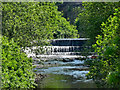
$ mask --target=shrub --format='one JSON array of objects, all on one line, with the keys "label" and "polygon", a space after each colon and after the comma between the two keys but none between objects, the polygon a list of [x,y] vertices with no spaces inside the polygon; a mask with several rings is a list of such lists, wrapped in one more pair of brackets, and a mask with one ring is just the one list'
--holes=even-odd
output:
[{"label": "shrub", "polygon": [[99,86],[106,87],[120,88],[120,78],[119,80],[120,76],[120,8],[116,9],[115,8],[116,12],[115,11],[113,18],[111,15],[106,22],[107,23],[102,23],[102,35],[98,35],[97,39],[96,44],[92,45],[95,47],[95,51],[97,52],[100,57],[99,62],[97,61],[95,61],[93,65],[91,65],[92,70],[91,68],[89,75],[93,78],[95,79],[95,81],[99,83],[100,84],[102,84]]},{"label": "shrub", "polygon": [[34,74],[32,70],[32,59],[27,57],[25,54],[26,53],[21,52],[21,48],[15,43],[13,39],[12,38],[9,42],[7,37],[3,37],[2,40],[2,88],[33,88],[35,84],[34,82],[35,78],[34,80]]}]

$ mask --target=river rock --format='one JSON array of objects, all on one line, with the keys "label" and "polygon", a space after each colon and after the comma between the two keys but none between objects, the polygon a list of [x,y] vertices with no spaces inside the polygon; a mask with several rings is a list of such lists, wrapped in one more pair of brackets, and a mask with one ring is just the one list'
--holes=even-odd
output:
[{"label": "river rock", "polygon": [[75,60],[80,60],[80,58],[75,58]]},{"label": "river rock", "polygon": [[73,61],[73,59],[69,59],[65,58],[67,59],[63,59],[63,62],[69,62]]},{"label": "river rock", "polygon": [[90,69],[88,68],[72,68],[68,70],[75,70],[84,71],[88,71]]},{"label": "river rock", "polygon": [[35,82],[37,83],[44,78],[48,76],[47,75],[41,74],[36,73],[35,76]]}]

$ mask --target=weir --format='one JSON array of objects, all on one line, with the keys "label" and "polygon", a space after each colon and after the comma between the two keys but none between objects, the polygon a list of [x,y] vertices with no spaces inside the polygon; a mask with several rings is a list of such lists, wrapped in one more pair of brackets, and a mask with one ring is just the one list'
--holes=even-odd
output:
[{"label": "weir", "polygon": [[[51,43],[51,46],[47,46],[39,47],[41,46],[34,47],[36,46],[32,47],[31,46],[31,50],[29,47],[26,47],[25,51],[29,58],[30,57],[41,57],[42,59],[45,58],[51,58],[49,59],[54,58],[69,58],[67,57],[72,58],[74,58],[83,57],[81,58],[85,57],[81,55],[85,48],[89,49],[92,47],[90,46],[84,46],[84,44],[90,39],[88,38],[75,38],[77,39],[71,38],[70,39],[69,38],[65,39],[53,39],[48,41]],[[41,52],[38,52],[39,51]]]},{"label": "weir", "polygon": [[81,53],[84,49],[85,48],[92,48],[89,46],[83,46],[86,42],[86,41],[90,39],[88,38],[81,38],[73,39],[69,38],[71,39],[56,39],[50,40],[52,46],[48,46],[44,47],[46,46],[43,47],[46,52],[46,53],[43,54],[47,55],[45,54],[50,55],[80,55]]},{"label": "weir", "polygon": [[[40,59],[34,58],[34,61],[33,66],[37,67],[33,69],[35,72],[35,73],[43,75],[47,75],[48,76],[42,79],[44,80],[39,79],[37,80],[38,86],[38,88],[48,88],[50,87],[55,88],[56,86],[59,88],[93,88],[95,87],[96,89],[96,86],[92,79],[88,79],[86,76],[86,75],[89,71],[89,65],[85,64],[85,60],[86,56],[82,56],[82,52],[84,52],[84,48],[92,48],[89,46],[85,46],[85,42],[86,43],[88,39],[78,38],[80,39],[58,39],[48,40],[50,41],[52,46],[46,46],[40,47],[38,48],[42,48],[41,51],[42,49],[44,53],[39,54],[36,56],[41,58]],[[35,50],[35,48],[37,49],[38,47],[33,47]],[[92,59],[87,59],[90,60]],[[42,61],[42,65],[41,63]]]}]

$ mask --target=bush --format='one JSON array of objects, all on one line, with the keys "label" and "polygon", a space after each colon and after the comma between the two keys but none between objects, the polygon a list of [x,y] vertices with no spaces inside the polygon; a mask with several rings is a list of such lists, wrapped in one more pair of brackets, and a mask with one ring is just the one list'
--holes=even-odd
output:
[{"label": "bush", "polygon": [[35,78],[34,80],[34,74],[32,70],[32,59],[27,57],[25,54],[26,53],[21,52],[21,48],[15,43],[13,39],[12,38],[9,42],[7,37],[3,37],[2,40],[2,88],[33,88],[35,84],[34,82]]},{"label": "bush", "polygon": [[50,3],[52,2],[2,2],[2,34],[5,36],[9,37],[9,39],[14,38],[14,42],[15,40],[21,47],[32,46],[36,46],[32,44],[31,43],[35,41],[39,42],[41,47],[42,45],[40,44],[44,44],[43,45],[47,43],[46,39],[61,38],[73,38],[77,37],[77,31],[75,26],[71,25],[70,24],[63,16],[62,18],[62,13],[57,10],[58,7],[56,6],[54,2]]},{"label": "bush", "polygon": [[115,11],[113,18],[111,15],[106,22],[107,23],[102,23],[102,34],[104,35],[98,35],[97,39],[96,44],[92,45],[95,47],[95,51],[97,52],[100,57],[100,58],[99,62],[95,61],[93,65],[91,65],[92,70],[91,68],[89,75],[93,78],[94,78],[95,81],[99,83],[99,86],[106,87],[120,88],[120,78],[119,80],[120,76],[120,8],[116,9],[115,8],[116,12]]}]

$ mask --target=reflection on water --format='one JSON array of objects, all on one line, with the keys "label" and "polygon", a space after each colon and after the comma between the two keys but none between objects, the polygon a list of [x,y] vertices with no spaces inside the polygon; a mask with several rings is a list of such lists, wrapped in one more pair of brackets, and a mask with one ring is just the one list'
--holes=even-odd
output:
[{"label": "reflection on water", "polygon": [[38,85],[38,88],[96,88],[96,86],[92,80],[89,80],[85,82],[80,79],[81,78],[77,79],[76,79],[70,76],[68,76],[57,74],[58,75],[54,74],[49,74],[48,77],[45,78],[41,81],[39,82],[42,83]]},{"label": "reflection on water", "polygon": [[[35,73],[45,74],[49,75],[47,77],[43,79],[38,82],[38,88],[97,88],[95,84],[92,79],[88,79],[87,80],[86,75],[89,71],[89,67],[85,66],[84,65],[84,61],[78,60],[76,60],[65,62],[57,60],[52,60],[44,62],[44,65],[50,64],[52,65],[53,63],[53,66],[46,67],[36,68],[34,69],[38,71]],[[57,67],[56,65],[57,63]]]}]

